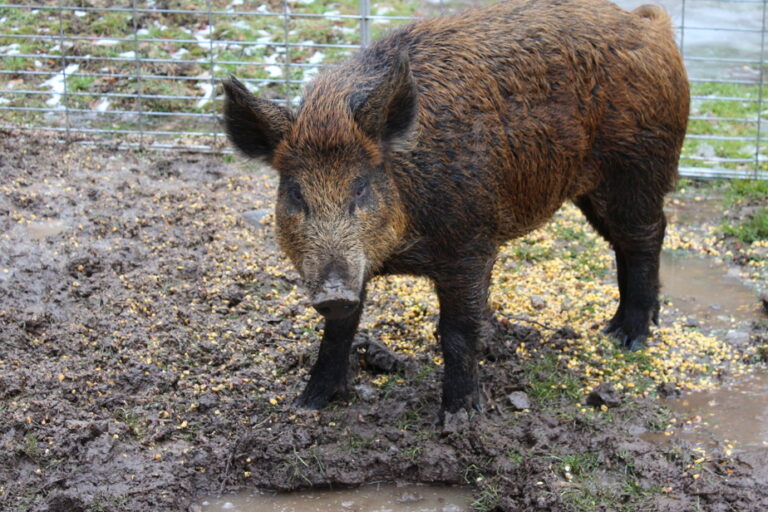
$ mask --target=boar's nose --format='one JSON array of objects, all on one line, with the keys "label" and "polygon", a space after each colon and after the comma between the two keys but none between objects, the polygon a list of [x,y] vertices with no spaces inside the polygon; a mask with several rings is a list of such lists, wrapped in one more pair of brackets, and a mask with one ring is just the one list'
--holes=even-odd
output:
[{"label": "boar's nose", "polygon": [[327,319],[335,320],[345,318],[354,312],[359,305],[359,296],[347,288],[342,281],[334,279],[324,283],[320,291],[313,297],[312,304],[315,309]]}]

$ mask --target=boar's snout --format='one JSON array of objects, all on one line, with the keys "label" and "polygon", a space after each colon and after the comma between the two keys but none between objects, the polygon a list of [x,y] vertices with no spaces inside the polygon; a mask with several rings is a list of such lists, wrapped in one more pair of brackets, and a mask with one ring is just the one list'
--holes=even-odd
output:
[{"label": "boar's snout", "polygon": [[315,309],[327,319],[334,320],[345,318],[354,312],[360,304],[360,300],[358,294],[349,289],[341,279],[333,278],[326,281],[312,299],[312,304]]}]

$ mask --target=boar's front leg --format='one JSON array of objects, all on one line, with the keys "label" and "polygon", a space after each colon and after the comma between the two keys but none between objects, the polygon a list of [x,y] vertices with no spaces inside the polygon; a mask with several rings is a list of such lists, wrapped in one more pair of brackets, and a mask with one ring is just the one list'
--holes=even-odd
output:
[{"label": "boar's front leg", "polygon": [[363,296],[357,309],[346,318],[338,319],[326,319],[318,357],[311,371],[309,382],[294,404],[311,409],[320,409],[335,397],[344,397],[348,395],[347,377],[351,347],[360,319],[364,300]]},{"label": "boar's front leg", "polygon": [[493,256],[471,256],[447,268],[441,268],[441,274],[435,280],[440,306],[440,315],[438,330],[444,361],[444,372],[441,417],[446,413],[455,413],[461,409],[480,410],[481,406],[479,389],[477,355],[480,338],[484,330],[487,312],[487,304],[490,275],[494,260]]}]

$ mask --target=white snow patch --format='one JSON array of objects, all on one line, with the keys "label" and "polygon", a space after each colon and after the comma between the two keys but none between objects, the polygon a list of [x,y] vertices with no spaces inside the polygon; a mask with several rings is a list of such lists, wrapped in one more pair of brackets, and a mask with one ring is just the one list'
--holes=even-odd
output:
[{"label": "white snow patch", "polygon": [[172,59],[177,60],[181,59],[186,55],[190,53],[186,48],[180,48],[179,50],[175,52],[170,55]]},{"label": "white snow patch", "polygon": [[151,33],[150,32],[149,30],[145,28],[142,28],[136,31],[137,36],[147,36]]},{"label": "white snow patch", "polygon": [[341,14],[342,13],[338,10],[328,10],[323,13],[323,14],[328,20],[335,21],[339,21],[342,19],[341,18],[337,16]]},{"label": "white snow patch", "polygon": [[103,98],[95,105],[96,106],[92,109],[98,112],[103,112],[107,111],[110,105],[110,102],[108,98]]},{"label": "white snow patch", "polygon": [[256,10],[256,12],[263,13],[272,13],[270,12],[268,4],[261,4]]},{"label": "white snow patch", "polygon": [[100,39],[92,43],[93,44],[97,46],[113,46],[117,45],[121,42],[120,41],[115,39]]},{"label": "white snow patch", "polygon": [[323,52],[319,51],[317,51],[306,61],[310,64],[316,65],[322,63],[326,56]]},{"label": "white snow patch", "polygon": [[313,67],[311,68],[305,68],[303,72],[303,81],[305,82],[309,82],[318,73],[319,69],[317,67]]},{"label": "white snow patch", "polygon": [[237,28],[241,30],[251,30],[251,26],[244,20],[239,20],[234,22],[233,22],[229,25],[235,28]]},{"label": "white snow patch", "polygon": [[215,89],[214,84],[212,84],[210,80],[210,76],[208,73],[204,73],[197,78],[206,79],[208,80],[196,83],[198,84],[195,85],[203,91],[203,98],[196,103],[196,108],[200,109],[204,106],[213,98]]},{"label": "white snow patch", "polygon": [[122,58],[127,58],[134,59],[136,58],[136,54],[135,51],[131,51],[133,50],[125,52],[119,54],[119,57]]},{"label": "white snow patch", "polygon": [[7,98],[0,98],[0,104],[7,104],[11,102],[11,100]]},{"label": "white snow patch", "polygon": [[65,81],[67,76],[77,72],[79,65],[75,64],[71,64],[63,70],[41,84],[41,87],[50,87],[52,94],[51,98],[46,101],[46,104],[52,107],[56,107],[60,104],[62,95],[65,90]]},{"label": "white snow patch", "polygon": [[0,46],[0,54],[11,56],[12,55],[16,55],[20,53],[20,45],[17,43],[13,43],[6,46]]},{"label": "white snow patch", "polygon": [[87,12],[85,11],[76,10],[75,9],[74,14],[76,17],[85,17],[87,14]]},{"label": "white snow patch", "polygon": [[41,68],[43,65],[41,61],[39,60],[35,60],[34,62],[34,66],[37,68]]},{"label": "white snow patch", "polygon": [[270,78],[278,78],[283,76],[283,68],[277,65],[277,61],[280,56],[276,53],[272,54],[264,57],[263,64],[270,64],[264,68],[268,74]]},{"label": "white snow patch", "polygon": [[210,37],[213,35],[215,28],[211,25],[206,25],[201,29],[193,33],[194,38],[198,41],[198,46],[204,49],[217,48],[226,48],[227,44],[225,43],[212,41]]}]

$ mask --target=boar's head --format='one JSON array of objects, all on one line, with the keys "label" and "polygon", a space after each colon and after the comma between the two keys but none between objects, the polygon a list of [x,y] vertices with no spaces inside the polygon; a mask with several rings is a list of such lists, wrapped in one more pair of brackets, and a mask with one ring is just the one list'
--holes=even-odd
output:
[{"label": "boar's head", "polygon": [[383,63],[352,62],[343,73],[337,69],[321,75],[309,88],[296,114],[278,104],[253,96],[235,77],[225,81],[226,102],[224,116],[229,139],[246,156],[262,160],[276,169],[279,174],[276,214],[278,241],[301,275],[314,307],[328,319],[345,318],[359,307],[366,281],[383,263],[400,241],[405,227],[405,216],[392,172],[392,159],[412,137],[417,109],[415,88],[406,55],[390,55]]}]

